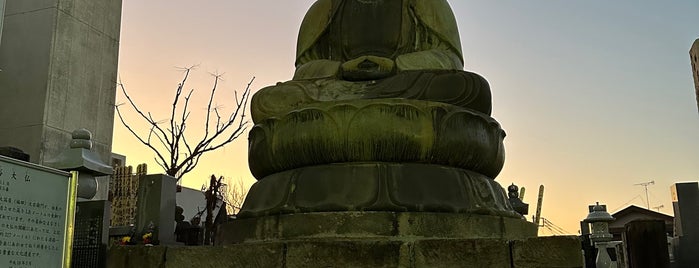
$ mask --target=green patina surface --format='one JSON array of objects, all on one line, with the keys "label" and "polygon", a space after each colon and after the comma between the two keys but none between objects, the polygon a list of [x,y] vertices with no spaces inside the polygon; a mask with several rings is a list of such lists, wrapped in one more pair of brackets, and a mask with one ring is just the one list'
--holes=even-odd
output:
[{"label": "green patina surface", "polygon": [[[504,132],[491,116],[491,95],[489,83],[478,74],[464,71],[460,40],[455,18],[447,0],[319,0],[310,9],[302,23],[298,41],[295,74],[291,80],[261,89],[251,99],[251,110],[255,126],[250,132],[249,165],[258,182],[252,187],[237,220],[221,226],[217,235],[219,247],[183,250],[172,247],[163,255],[165,267],[192,266],[192,262],[185,259],[188,253],[209,267],[581,267],[580,254],[579,242],[574,238],[536,239],[536,227],[514,212],[501,186],[494,180],[504,164]],[[541,246],[542,250],[562,253],[549,258],[532,250]]]}]

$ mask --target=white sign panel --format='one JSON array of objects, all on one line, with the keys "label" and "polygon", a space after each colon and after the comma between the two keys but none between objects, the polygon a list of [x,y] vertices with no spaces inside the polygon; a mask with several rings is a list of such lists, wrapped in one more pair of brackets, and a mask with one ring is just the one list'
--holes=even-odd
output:
[{"label": "white sign panel", "polygon": [[37,165],[0,156],[0,267],[15,268],[34,268],[67,267],[70,260],[70,250],[72,241],[77,173],[73,174]]}]

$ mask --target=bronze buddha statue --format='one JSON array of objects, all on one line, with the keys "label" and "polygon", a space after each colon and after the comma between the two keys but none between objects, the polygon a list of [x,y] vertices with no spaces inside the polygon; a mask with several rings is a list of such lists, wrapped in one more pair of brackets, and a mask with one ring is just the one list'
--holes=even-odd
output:
[{"label": "bronze buddha statue", "polygon": [[460,40],[455,18],[447,0],[317,0],[303,20],[298,38],[295,75],[292,80],[261,89],[252,97],[251,108],[254,125],[249,136],[249,167],[258,181],[251,189],[239,217],[245,217],[302,212],[343,211],[423,211],[492,214],[519,217],[510,207],[503,189],[493,180],[501,170],[504,162],[503,130],[490,115],[491,109],[490,89],[486,80],[477,74],[464,71]]},{"label": "bronze buddha statue", "polygon": [[268,117],[279,116],[310,103],[328,101],[363,99],[399,98],[434,101],[452,104],[477,111],[489,115],[491,110],[489,85],[483,78],[476,74],[464,71],[460,40],[455,18],[446,0],[319,0],[310,9],[303,21],[298,39],[296,61],[296,70],[293,80],[263,89],[254,96],[252,102],[252,117],[257,122]]}]

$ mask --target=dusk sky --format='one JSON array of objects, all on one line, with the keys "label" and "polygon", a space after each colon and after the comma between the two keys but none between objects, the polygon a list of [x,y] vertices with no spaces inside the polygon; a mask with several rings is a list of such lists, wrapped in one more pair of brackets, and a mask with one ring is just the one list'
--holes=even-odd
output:
[{"label": "dusk sky", "polygon": [[[481,74],[490,82],[493,95],[493,115],[507,133],[505,143],[507,155],[504,169],[496,180],[504,186],[514,183],[527,188],[525,199],[533,214],[536,204],[536,192],[539,185],[546,185],[542,216],[574,235],[579,229],[579,223],[587,214],[587,205],[599,201],[614,212],[632,204],[646,208],[644,188],[633,184],[655,181],[648,189],[650,207],[664,206],[660,212],[672,215],[670,188],[674,182],[699,180],[699,121],[688,51],[693,41],[699,37],[699,0],[653,1],[649,0],[589,1],[450,0],[460,29],[466,69]],[[233,90],[241,91],[254,75],[253,92],[263,87],[292,79],[297,35],[303,15],[315,0],[194,1],[172,0],[124,0],[122,21],[119,76],[136,102],[157,119],[167,119],[172,96],[183,74],[175,67],[198,65],[187,88],[195,88],[191,118],[203,118],[213,73],[224,73],[216,105],[229,112],[233,106]],[[184,186],[199,188],[213,174],[244,180],[248,186],[255,182],[247,166],[247,134],[220,151],[204,156],[199,166],[182,180]],[[129,165],[148,163],[150,173],[162,172],[153,160],[153,153],[137,142],[119,122],[115,121],[113,151],[126,155]],[[130,113],[129,121],[146,133],[148,127]],[[117,94],[117,103],[126,101],[122,94]]]}]

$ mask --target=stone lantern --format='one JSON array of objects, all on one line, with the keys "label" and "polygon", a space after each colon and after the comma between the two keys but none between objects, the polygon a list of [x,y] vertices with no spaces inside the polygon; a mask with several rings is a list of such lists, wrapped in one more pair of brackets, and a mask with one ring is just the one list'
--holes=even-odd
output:
[{"label": "stone lantern", "polygon": [[80,129],[72,132],[72,139],[70,143],[70,148],[62,152],[59,156],[52,160],[47,162],[46,165],[57,169],[69,171],[79,171],[78,186],[78,190],[77,194],[79,198],[88,199],[95,197],[99,187],[108,187],[108,184],[104,185],[99,184],[96,177],[111,175],[113,171],[112,167],[102,162],[97,154],[90,149],[92,149],[91,132],[85,129]]},{"label": "stone lantern", "polygon": [[588,223],[592,225],[592,232],[590,236],[593,243],[611,241],[613,235],[609,231],[609,222],[614,221],[614,219],[606,210],[606,206],[600,205],[598,201],[590,213],[588,215],[584,222]]},{"label": "stone lantern", "polygon": [[511,205],[515,211],[519,214],[523,216],[528,214],[529,210],[529,204],[524,203],[519,195],[519,187],[514,184],[512,184],[507,188],[508,192],[508,199]]},{"label": "stone lantern", "polygon": [[617,257],[615,251],[612,250],[613,254],[611,255],[608,249],[614,249],[618,242],[610,242],[614,236],[609,231],[609,223],[615,220],[606,210],[606,206],[600,205],[598,201],[584,221],[584,222],[592,225],[592,232],[590,235],[590,239],[594,244],[597,249],[596,267],[600,268],[617,267]]}]

